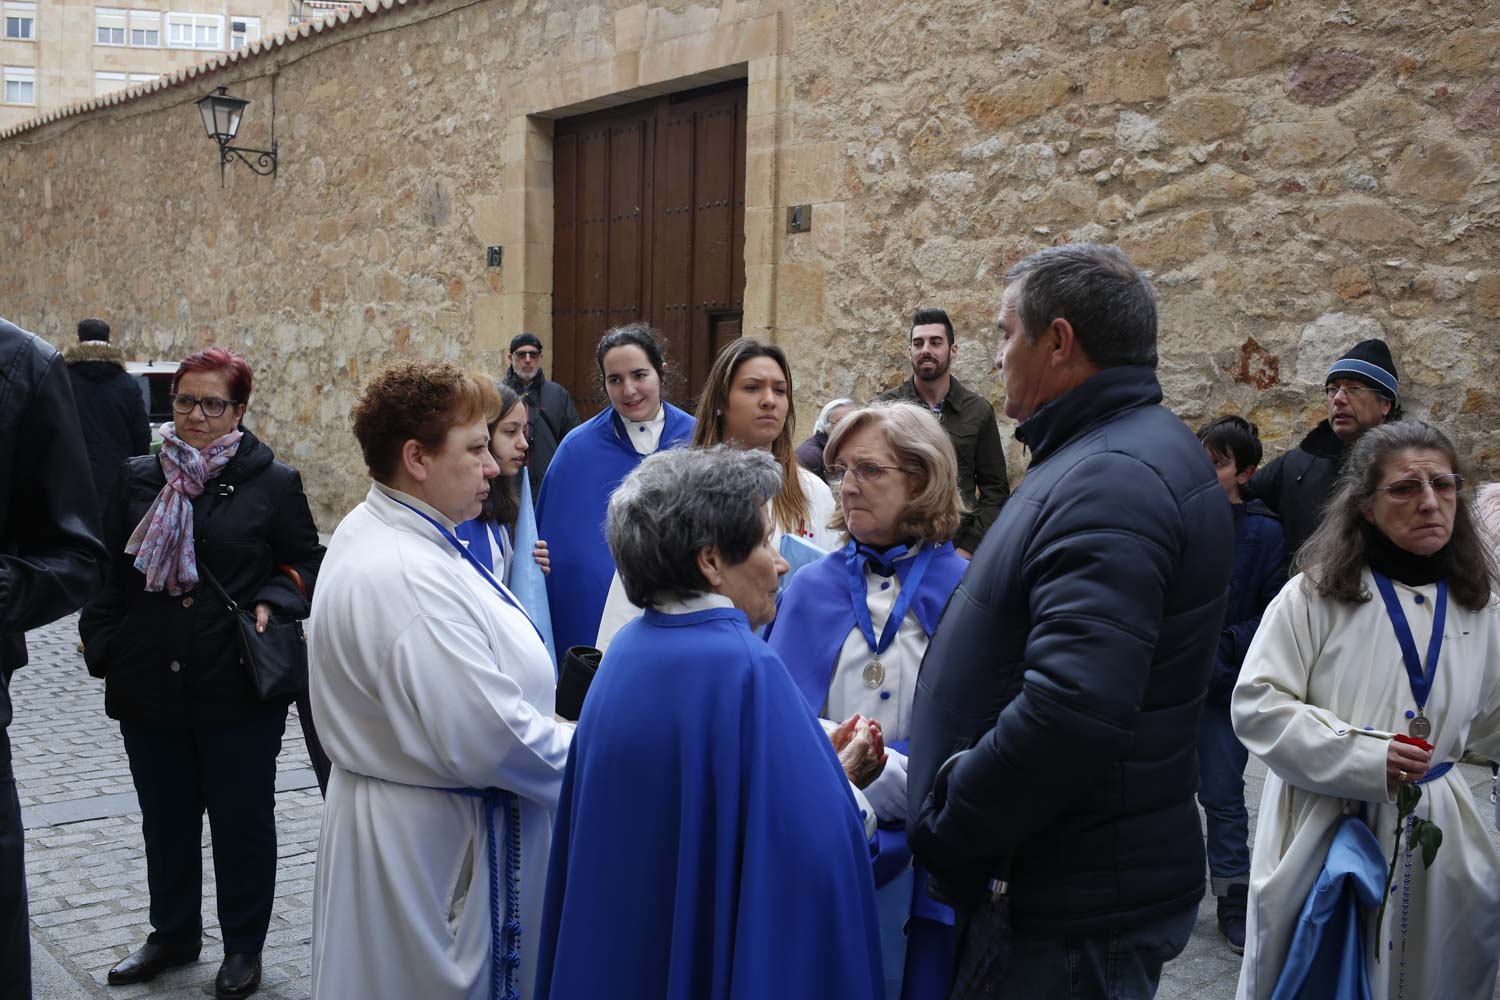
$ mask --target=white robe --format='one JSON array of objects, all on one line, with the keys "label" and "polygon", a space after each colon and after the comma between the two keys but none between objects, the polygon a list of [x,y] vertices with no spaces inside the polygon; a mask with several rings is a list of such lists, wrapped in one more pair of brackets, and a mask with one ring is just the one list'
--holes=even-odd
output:
[{"label": "white robe", "polygon": [[[813,473],[798,466],[797,470],[800,484],[808,503],[809,513],[805,531],[798,532],[799,536],[826,551],[834,551],[845,544],[840,534],[827,526],[836,508],[836,502],[827,484]],[[595,646],[603,652],[618,631],[643,613],[643,609],[631,603],[625,591],[617,571],[613,577],[602,614]],[[771,537],[771,545],[779,550],[783,531],[778,525]],[[766,508],[768,518],[774,517],[770,504]]]},{"label": "white robe", "polygon": [[[1388,739],[1409,727],[1405,713],[1416,708],[1397,639],[1371,575],[1365,572],[1369,601],[1355,605],[1322,598],[1298,575],[1269,605],[1243,665],[1232,701],[1232,720],[1242,743],[1268,765],[1252,854],[1247,941],[1237,995],[1243,1000],[1262,1000],[1273,993],[1302,906],[1320,870],[1345,807],[1369,802],[1368,818],[1388,860],[1393,846],[1397,810],[1385,787]],[[1415,853],[1405,955],[1405,997],[1452,1000],[1491,996],[1500,952],[1500,867],[1481,814],[1461,774],[1457,769],[1424,785],[1416,814],[1441,826],[1444,841],[1430,870]],[[1440,659],[1425,712],[1432,724],[1433,764],[1457,760],[1466,747],[1493,758],[1500,750],[1500,604],[1473,613],[1449,598]],[[1399,876],[1376,943],[1373,911],[1364,919],[1373,1000],[1396,996],[1401,964],[1401,882]],[[1435,585],[1413,588],[1396,583],[1396,590],[1423,660],[1434,621]]]},{"label": "white robe", "polygon": [[[310,685],[317,729],[334,767],[322,818],[314,902],[312,994],[317,999],[478,1000],[488,997],[491,962],[486,816],[482,801],[438,789],[499,787],[515,792],[521,802],[521,996],[530,998],[552,824],[573,727],[554,722],[554,672],[545,647],[524,614],[504,602],[487,582],[422,518],[375,486],[335,531],[320,573],[310,622]],[[497,835],[504,837],[503,811],[496,810]]]}]

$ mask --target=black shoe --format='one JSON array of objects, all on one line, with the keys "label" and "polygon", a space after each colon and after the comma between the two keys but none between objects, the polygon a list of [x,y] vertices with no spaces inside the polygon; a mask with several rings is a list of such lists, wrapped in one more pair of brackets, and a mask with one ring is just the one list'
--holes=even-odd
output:
[{"label": "black shoe", "polygon": [[1248,887],[1244,885],[1234,885],[1229,887],[1228,894],[1217,898],[1217,925],[1220,932],[1225,938],[1231,951],[1238,955],[1243,955],[1245,946],[1247,902]]},{"label": "black shoe", "polygon": [[215,995],[218,1000],[233,1000],[251,995],[259,988],[262,974],[261,956],[259,952],[226,954],[218,972],[215,982]]},{"label": "black shoe", "polygon": [[199,958],[200,949],[196,947],[189,950],[178,949],[150,941],[111,968],[106,976],[110,985],[125,985],[149,981],[165,970],[195,962]]}]

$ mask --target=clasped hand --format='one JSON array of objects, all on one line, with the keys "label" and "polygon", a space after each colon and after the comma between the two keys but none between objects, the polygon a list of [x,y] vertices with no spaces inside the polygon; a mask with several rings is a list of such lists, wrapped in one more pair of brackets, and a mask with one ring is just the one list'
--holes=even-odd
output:
[{"label": "clasped hand", "polygon": [[1421,747],[1392,739],[1388,742],[1387,761],[1387,782],[1392,795],[1400,784],[1416,782],[1426,775],[1430,765],[1431,752]]},{"label": "clasped hand", "polygon": [[832,730],[828,735],[850,782],[860,789],[865,788],[879,776],[885,764],[886,756],[881,729],[879,723],[856,714]]}]

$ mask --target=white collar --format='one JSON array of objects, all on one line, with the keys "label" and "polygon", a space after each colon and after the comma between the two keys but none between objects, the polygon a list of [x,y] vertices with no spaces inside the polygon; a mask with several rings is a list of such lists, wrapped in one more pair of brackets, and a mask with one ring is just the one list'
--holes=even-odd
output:
[{"label": "white collar", "polygon": [[404,504],[430,516],[449,531],[455,531],[456,523],[428,503],[408,494],[388,486],[378,481],[372,481],[373,489],[392,500]]},{"label": "white collar", "polygon": [[688,614],[716,608],[734,608],[732,600],[720,594],[709,592],[702,592],[686,599],[668,601],[652,605],[653,609],[661,614],[674,615]]},{"label": "white collar", "polygon": [[626,422],[639,426],[657,427],[664,425],[665,419],[665,407],[659,404],[656,414],[650,419],[646,421],[628,421]]}]

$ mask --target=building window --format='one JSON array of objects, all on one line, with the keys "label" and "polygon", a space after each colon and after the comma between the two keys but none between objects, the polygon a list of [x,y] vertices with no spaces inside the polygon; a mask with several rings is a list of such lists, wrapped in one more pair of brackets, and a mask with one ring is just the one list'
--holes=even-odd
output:
[{"label": "building window", "polygon": [[95,8],[96,44],[121,46],[126,45],[127,13],[124,9]]},{"label": "building window", "polygon": [[223,48],[221,41],[222,15],[179,13],[167,13],[167,31],[169,47],[219,50]]},{"label": "building window", "polygon": [[4,38],[15,40],[34,40],[35,2],[3,2],[4,24]]},{"label": "building window", "polygon": [[258,40],[261,36],[260,27],[260,19],[256,17],[231,16],[231,25],[230,48],[235,49],[243,47]]},{"label": "building window", "polygon": [[35,69],[31,67],[13,67],[7,66],[3,68],[4,103],[11,104],[36,105],[35,88]]},{"label": "building window", "polygon": [[129,44],[134,47],[145,47],[156,48],[160,47],[160,12],[132,10],[129,14]]},{"label": "building window", "polygon": [[102,96],[117,90],[123,90],[128,85],[126,74],[118,72],[110,72],[96,71],[94,75],[94,93],[96,97]]}]

